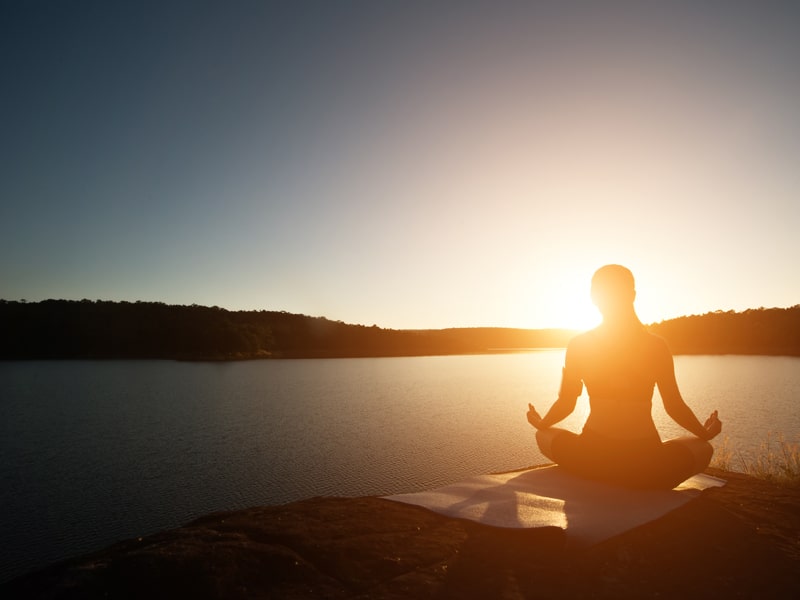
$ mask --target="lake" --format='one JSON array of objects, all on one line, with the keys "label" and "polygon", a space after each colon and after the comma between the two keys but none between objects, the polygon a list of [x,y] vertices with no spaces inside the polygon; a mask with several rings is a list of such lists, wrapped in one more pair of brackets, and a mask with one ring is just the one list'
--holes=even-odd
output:
[{"label": "lake", "polygon": [[[116,541],[174,527],[209,512],[285,502],[320,495],[381,495],[433,488],[478,474],[515,469],[547,461],[535,449],[534,431],[524,419],[528,401],[546,411],[558,391],[564,349],[507,354],[406,358],[283,360],[224,363],[187,363],[163,361],[48,361],[0,362],[0,581],[61,558],[96,550]],[[748,456],[770,435],[782,434],[793,443],[800,435],[800,413],[796,405],[800,381],[800,358],[748,356],[679,356],[675,358],[678,380],[685,398],[702,420],[716,408],[725,426],[717,444],[727,435],[730,445]],[[681,434],[681,429],[669,423],[656,393],[653,413],[663,438]],[[563,425],[578,432],[588,411],[588,399],[582,395],[575,413]]]}]

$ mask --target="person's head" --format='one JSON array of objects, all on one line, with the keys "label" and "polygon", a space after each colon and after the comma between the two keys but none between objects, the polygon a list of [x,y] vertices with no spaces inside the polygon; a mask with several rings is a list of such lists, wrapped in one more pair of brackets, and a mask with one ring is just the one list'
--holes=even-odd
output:
[{"label": "person's head", "polygon": [[630,270],[620,265],[612,264],[603,266],[594,273],[591,284],[591,297],[594,304],[598,307],[604,318],[612,318],[628,314],[633,314],[633,303],[636,295],[634,277]]}]

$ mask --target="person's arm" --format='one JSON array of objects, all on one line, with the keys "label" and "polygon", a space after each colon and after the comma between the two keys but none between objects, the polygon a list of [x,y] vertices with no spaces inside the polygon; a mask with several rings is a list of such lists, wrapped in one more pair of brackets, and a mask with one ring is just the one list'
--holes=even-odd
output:
[{"label": "person's arm", "polygon": [[575,352],[574,348],[568,348],[566,353],[565,366],[562,370],[562,379],[558,398],[550,408],[544,417],[542,418],[530,402],[527,416],[529,423],[537,429],[546,429],[556,424],[568,416],[574,411],[577,400],[581,393],[583,385],[575,367]]},{"label": "person's arm", "polygon": [[722,424],[717,417],[717,411],[714,411],[704,424],[699,421],[692,410],[683,399],[679,390],[674,371],[674,362],[672,356],[665,347],[657,382],[658,388],[667,414],[678,424],[699,438],[705,440],[710,440],[720,433]]},{"label": "person's arm", "polygon": [[577,398],[574,399],[570,402],[562,397],[559,397],[546,414],[545,417],[541,417],[532,404],[529,403],[529,409],[527,415],[528,420],[531,425],[537,429],[546,429],[562,420],[571,414],[575,407]]}]

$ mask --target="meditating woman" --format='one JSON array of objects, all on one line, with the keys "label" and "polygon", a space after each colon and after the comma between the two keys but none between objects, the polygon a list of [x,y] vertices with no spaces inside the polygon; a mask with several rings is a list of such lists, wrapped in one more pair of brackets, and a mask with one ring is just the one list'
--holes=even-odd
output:
[{"label": "meditating woman", "polygon": [[[559,397],[543,418],[530,403],[527,419],[537,430],[536,438],[541,453],[567,470],[584,477],[630,487],[670,489],[708,466],[714,450],[708,441],[720,433],[722,425],[715,410],[703,425],[681,396],[675,377],[672,356],[664,340],[646,331],[634,311],[635,288],[633,274],[620,265],[608,265],[599,269],[592,278],[591,297],[604,318],[599,327],[575,337],[568,345]],[[651,402],[657,384],[667,415],[693,435],[662,442],[651,415]],[[573,412],[585,384],[589,396],[590,413],[580,435],[553,426]]]}]

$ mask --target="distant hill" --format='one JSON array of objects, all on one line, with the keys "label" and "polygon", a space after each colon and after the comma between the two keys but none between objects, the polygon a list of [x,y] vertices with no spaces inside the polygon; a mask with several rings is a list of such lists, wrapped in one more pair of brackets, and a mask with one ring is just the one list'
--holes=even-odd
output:
[{"label": "distant hill", "polygon": [[[562,329],[456,328],[437,330],[396,330],[348,324],[323,318],[273,311],[229,311],[216,307],[170,305],[154,302],[129,302],[48,300],[34,303],[0,300],[0,359],[151,359],[224,360],[258,358],[362,357],[438,355],[513,351],[532,348],[563,347],[576,332]],[[676,353],[782,354],[800,356],[800,309],[800,305],[787,309],[762,309],[677,318],[648,326],[653,332],[666,338]]]},{"label": "distant hill", "polygon": [[789,308],[764,308],[752,309],[741,312],[727,311],[717,311],[700,315],[686,316],[664,321],[650,325],[649,330],[667,340],[673,352],[677,354],[748,354],[800,356],[800,304]]},{"label": "distant hill", "polygon": [[272,311],[229,311],[216,307],[169,305],[151,302],[129,302],[48,300],[36,303],[0,301],[0,359],[121,358],[147,358],[201,360],[220,360],[254,358],[347,357],[435,355],[491,352],[503,349],[563,347],[575,332],[566,330],[535,330],[488,328],[431,330],[395,330],[346,324],[324,318]]}]

